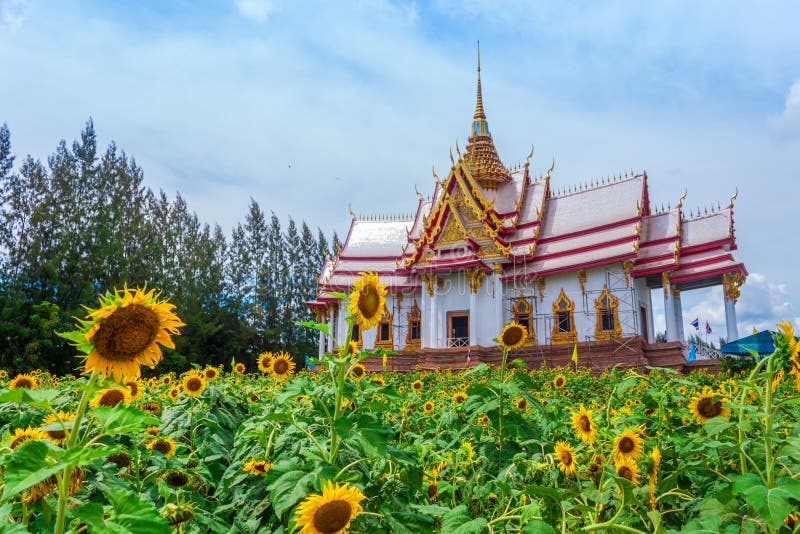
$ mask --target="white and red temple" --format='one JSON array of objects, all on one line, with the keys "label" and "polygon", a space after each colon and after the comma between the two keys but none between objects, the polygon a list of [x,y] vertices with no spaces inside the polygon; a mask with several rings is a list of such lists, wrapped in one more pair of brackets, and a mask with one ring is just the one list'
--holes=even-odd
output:
[{"label": "white and red temple", "polygon": [[[365,348],[383,347],[399,354],[389,358],[391,369],[446,366],[464,367],[468,353],[470,361],[497,361],[500,353],[495,340],[505,323],[515,320],[529,330],[529,343],[512,355],[533,365],[566,363],[576,343],[582,365],[605,367],[617,364],[683,366],[685,351],[680,291],[718,285],[723,285],[728,339],[738,339],[734,305],[748,271],[731,256],[736,247],[733,220],[733,198],[727,206],[688,216],[683,209],[683,196],[673,208],[654,209],[649,198],[647,173],[629,173],[556,191],[551,180],[552,165],[544,176],[534,177],[528,172],[533,149],[523,164],[510,168],[502,164],[491,137],[483,106],[479,62],[476,107],[465,152],[458,149],[446,179],[435,177],[434,193],[427,198],[420,194],[413,217],[353,217],[346,241],[336,257],[325,260],[319,280],[319,296],[306,304],[316,312],[318,320],[329,322],[331,336],[320,334],[319,353],[330,352],[343,341],[346,325],[338,300],[325,292],[350,290],[362,271],[376,272],[389,291],[385,319],[378,328],[353,336]],[[651,291],[663,287],[667,342],[655,343]]]}]

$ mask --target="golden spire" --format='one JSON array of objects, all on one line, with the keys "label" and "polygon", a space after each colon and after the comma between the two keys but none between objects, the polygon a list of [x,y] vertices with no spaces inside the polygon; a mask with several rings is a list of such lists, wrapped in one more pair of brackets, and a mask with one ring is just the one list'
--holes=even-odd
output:
[{"label": "golden spire", "polygon": [[480,72],[480,45],[478,40],[477,47],[477,98],[475,111],[474,118],[476,121],[480,119],[486,120],[486,118],[483,106],[482,95],[481,81]]}]

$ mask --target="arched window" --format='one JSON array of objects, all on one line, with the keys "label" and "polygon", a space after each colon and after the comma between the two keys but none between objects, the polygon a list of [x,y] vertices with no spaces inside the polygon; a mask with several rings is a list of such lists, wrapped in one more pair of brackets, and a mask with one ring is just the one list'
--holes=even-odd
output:
[{"label": "arched window", "polygon": [[568,298],[562,288],[558,297],[552,306],[554,320],[553,324],[551,342],[555,344],[573,343],[577,342],[577,334],[574,321],[574,302]]},{"label": "arched window", "polygon": [[387,313],[386,312],[377,327],[375,346],[375,348],[393,349],[392,323],[393,321],[393,316]]},{"label": "arched window", "polygon": [[408,326],[405,350],[411,350],[421,348],[421,318],[422,316],[421,311],[417,304],[416,300],[414,300],[411,310],[407,314],[407,320]]},{"label": "arched window", "polygon": [[512,306],[512,313],[514,321],[521,325],[526,330],[528,337],[526,344],[533,344],[535,337],[535,332],[533,324],[533,320],[532,307],[529,301],[523,297],[521,297],[516,300]]},{"label": "arched window", "polygon": [[595,340],[606,340],[621,337],[621,329],[618,314],[618,299],[609,292],[606,285],[594,304],[596,312]]}]

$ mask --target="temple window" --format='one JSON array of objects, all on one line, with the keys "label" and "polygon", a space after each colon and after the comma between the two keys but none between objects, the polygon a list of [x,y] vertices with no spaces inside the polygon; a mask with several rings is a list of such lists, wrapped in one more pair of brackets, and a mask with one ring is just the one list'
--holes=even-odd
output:
[{"label": "temple window", "polygon": [[351,341],[358,342],[356,343],[361,343],[360,334],[360,326],[354,324],[352,328],[351,339]]},{"label": "temple window", "polygon": [[392,321],[393,317],[389,314],[385,314],[378,326],[376,336],[375,347],[387,348],[392,349]]},{"label": "temple window", "polygon": [[553,304],[552,308],[553,312],[553,324],[551,342],[555,344],[573,343],[577,342],[577,334],[574,321],[574,302],[568,298],[562,288],[557,299]]},{"label": "temple window", "polygon": [[522,326],[526,330],[528,337],[526,344],[532,344],[535,338],[535,333],[533,325],[532,311],[532,307],[529,301],[523,297],[521,297],[516,300],[512,306],[512,313],[514,321]]},{"label": "temple window", "polygon": [[411,310],[408,312],[407,317],[408,329],[406,339],[406,349],[420,348],[421,342],[421,311],[417,304],[416,300],[414,300]]},{"label": "temple window", "polygon": [[618,314],[618,299],[610,293],[607,286],[604,286],[603,291],[594,303],[596,314],[595,339],[600,340],[606,340],[619,337],[621,336],[621,329]]}]

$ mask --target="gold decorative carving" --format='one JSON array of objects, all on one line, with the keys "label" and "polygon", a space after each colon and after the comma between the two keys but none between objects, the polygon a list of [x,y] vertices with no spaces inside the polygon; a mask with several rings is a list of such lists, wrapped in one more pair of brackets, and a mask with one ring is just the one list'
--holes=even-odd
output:
[{"label": "gold decorative carving", "polygon": [[466,272],[470,289],[473,294],[477,294],[481,286],[486,273],[482,269],[476,268],[467,268]]},{"label": "gold decorative carving", "polygon": [[673,286],[671,286],[671,290],[673,299],[676,300],[680,298],[680,291],[677,287]]},{"label": "gold decorative carving", "polygon": [[497,275],[502,275],[504,271],[504,266],[503,264],[498,262],[493,265],[493,272]]},{"label": "gold decorative carving", "polygon": [[533,345],[535,341],[535,331],[533,321],[532,305],[528,300],[523,297],[519,297],[512,306],[512,314],[515,322],[521,325],[527,325],[527,338],[525,344],[527,346]]},{"label": "gold decorative carving", "polygon": [[[594,305],[596,313],[595,340],[608,340],[621,337],[621,328],[619,320],[618,309],[619,302],[617,298],[609,292],[608,288],[605,284],[603,291],[595,301]],[[611,313],[613,318],[613,329],[604,329],[602,319],[604,314]]]},{"label": "gold decorative carving", "polygon": [[[408,325],[404,350],[410,350],[419,349],[421,346],[421,324],[422,316],[421,311],[415,299],[410,310],[406,315]],[[419,324],[419,337],[417,338],[412,337],[412,327],[415,322]]]},{"label": "gold decorative carving", "polygon": [[[386,313],[383,317],[377,328],[375,340],[375,348],[382,348],[391,350],[393,347],[393,315]],[[381,333],[385,325],[388,326],[388,339],[381,339]]]},{"label": "gold decorative carving", "polygon": [[746,280],[740,272],[723,273],[723,290],[725,299],[732,301],[735,305],[740,295],[740,288]]},{"label": "gold decorative carving", "polygon": [[577,270],[577,275],[581,290],[581,292],[585,294],[585,285],[587,278],[587,274],[585,270]]},{"label": "gold decorative carving", "polygon": [[[553,344],[577,343],[577,333],[575,328],[574,315],[574,302],[567,297],[562,287],[558,297],[552,306],[553,316],[554,317],[553,324],[551,342]],[[560,314],[567,314],[568,329],[561,329]]]},{"label": "gold decorative carving", "polygon": [[630,261],[624,261],[622,265],[623,266],[623,270],[625,277],[626,283],[626,287],[630,289],[630,277],[633,266],[633,263]]},{"label": "gold decorative carving", "polygon": [[[537,285],[540,301],[541,303],[543,300],[544,294],[546,287],[546,282],[544,278],[538,278],[537,281]],[[563,290],[562,288],[562,292],[563,294]]]},{"label": "gold decorative carving", "polygon": [[662,272],[661,279],[662,277],[662,285],[664,293],[664,298],[667,299],[669,295],[670,288],[670,283],[669,278],[666,272]]},{"label": "gold decorative carving", "polygon": [[460,227],[460,225],[456,220],[454,214],[450,214],[446,223],[436,242],[437,246],[445,246],[455,244],[463,241],[464,237],[463,231]]},{"label": "gold decorative carving", "polygon": [[428,293],[430,297],[434,296],[435,285],[433,285],[437,283],[437,276],[433,273],[421,273],[421,278],[425,284]]}]

